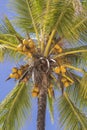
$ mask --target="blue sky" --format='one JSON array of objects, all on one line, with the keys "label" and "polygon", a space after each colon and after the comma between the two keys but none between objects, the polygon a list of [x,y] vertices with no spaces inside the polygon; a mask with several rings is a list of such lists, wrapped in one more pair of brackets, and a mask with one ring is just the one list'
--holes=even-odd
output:
[{"label": "blue sky", "polygon": [[[7,83],[5,80],[8,76],[10,74],[11,70],[12,67],[15,66],[15,62],[11,60],[7,59],[1,63],[0,64],[0,103],[12,89],[15,85],[15,83],[13,80],[9,80]],[[31,121],[27,120],[24,126],[24,127],[21,128],[21,130],[30,130],[28,129],[35,130],[36,128],[36,119],[37,107],[37,103],[36,105],[37,101],[35,99],[33,102],[34,106],[33,104],[32,116],[32,120]],[[3,18],[4,15],[8,15],[8,16],[10,19],[12,15],[11,11],[10,14],[6,5],[8,4],[9,0],[0,0],[0,19]],[[46,122],[46,130],[60,130],[59,126],[58,128],[59,124],[57,125],[57,119],[55,115],[55,123],[56,125],[55,125],[51,123],[49,113],[47,109]],[[56,116],[56,111],[55,114]]]}]

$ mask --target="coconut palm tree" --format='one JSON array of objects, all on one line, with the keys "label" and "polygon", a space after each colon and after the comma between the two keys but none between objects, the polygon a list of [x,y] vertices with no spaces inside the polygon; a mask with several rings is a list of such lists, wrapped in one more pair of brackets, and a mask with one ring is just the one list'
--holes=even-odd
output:
[{"label": "coconut palm tree", "polygon": [[19,130],[20,126],[22,125],[24,120],[27,115],[30,115],[31,105],[31,101],[30,103],[32,97],[37,98],[38,104],[37,102],[38,107],[37,118],[37,130],[45,130],[45,119],[47,103],[50,105],[48,105],[52,121],[53,121],[54,117],[54,102],[56,102],[56,107],[58,111],[61,126],[63,126],[64,130],[87,130],[87,118],[86,114],[87,106],[87,88],[86,90],[87,84],[87,74],[86,70],[87,60],[87,2],[84,0],[81,2],[78,0],[20,0],[10,0],[10,7],[15,13],[14,19],[12,19],[12,22],[5,16],[1,22],[0,29],[0,55],[1,59],[9,55],[11,57],[15,59],[20,62],[21,60],[21,65],[13,67],[11,73],[6,80],[10,80],[15,79],[16,83],[16,86],[0,105],[0,127],[4,130]]}]

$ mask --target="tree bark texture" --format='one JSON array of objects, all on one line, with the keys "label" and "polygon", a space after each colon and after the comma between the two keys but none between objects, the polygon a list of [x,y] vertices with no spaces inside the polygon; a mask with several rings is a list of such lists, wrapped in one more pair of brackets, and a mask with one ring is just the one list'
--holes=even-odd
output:
[{"label": "tree bark texture", "polygon": [[38,99],[38,107],[37,120],[37,130],[45,130],[45,121],[46,111],[47,97],[47,87],[48,85],[47,76],[44,72],[42,75],[42,82],[40,88],[40,93]]}]

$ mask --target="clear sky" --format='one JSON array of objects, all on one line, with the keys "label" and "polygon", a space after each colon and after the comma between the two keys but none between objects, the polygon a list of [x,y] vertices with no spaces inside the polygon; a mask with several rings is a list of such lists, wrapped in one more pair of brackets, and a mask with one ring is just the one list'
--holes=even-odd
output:
[{"label": "clear sky", "polygon": [[[0,103],[12,89],[15,85],[15,83],[13,80],[9,80],[7,83],[5,80],[8,76],[10,74],[11,70],[12,67],[16,65],[15,64],[12,60],[6,59],[4,62],[0,63]],[[30,130],[28,129],[32,130],[36,130],[36,120],[37,106],[37,102],[34,98],[33,105],[34,103],[32,113],[32,117],[31,121],[27,120],[24,126],[24,127],[21,128],[21,130]],[[55,111],[55,120],[54,124],[51,123],[49,113],[47,109],[46,120],[46,130],[61,130],[59,127],[59,123],[57,126],[57,120],[56,115],[57,115]],[[5,15],[6,15],[10,18],[12,15],[11,11],[10,14],[6,5],[8,4],[9,0],[0,0],[0,19]]]}]

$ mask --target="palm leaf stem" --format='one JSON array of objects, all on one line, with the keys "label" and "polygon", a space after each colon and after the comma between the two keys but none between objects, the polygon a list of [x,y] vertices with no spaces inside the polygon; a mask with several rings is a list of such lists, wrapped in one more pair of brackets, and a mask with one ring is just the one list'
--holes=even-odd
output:
[{"label": "palm leaf stem", "polygon": [[6,44],[14,47],[17,47],[17,45],[3,40],[0,40],[0,43]]},{"label": "palm leaf stem", "polygon": [[69,80],[69,81],[73,83],[73,80],[69,77],[64,74],[63,73],[63,77],[64,77]]},{"label": "palm leaf stem", "polygon": [[0,34],[0,36],[8,36],[15,37],[15,35],[9,34]]},{"label": "palm leaf stem", "polygon": [[75,67],[71,65],[64,64],[63,66],[64,66],[71,69],[78,71],[82,73],[83,73],[85,72],[81,69]]},{"label": "palm leaf stem", "polygon": [[14,47],[8,46],[9,45],[4,45],[4,48],[16,51],[18,50]]},{"label": "palm leaf stem", "polygon": [[26,0],[26,1],[28,8],[32,21],[33,25],[36,35],[36,36],[38,40],[38,44],[40,44],[39,37],[36,25],[35,26],[35,22],[33,18],[31,10],[29,4],[28,0]]},{"label": "palm leaf stem", "polygon": [[85,50],[80,50],[70,51],[59,54],[55,56],[54,55],[54,59],[64,56],[77,53],[83,53],[87,52],[87,49],[83,49]]},{"label": "palm leaf stem", "polygon": [[51,34],[46,47],[45,49],[44,56],[46,56],[47,58],[51,44],[54,34],[55,36],[56,28],[54,28]]},{"label": "palm leaf stem", "polygon": [[50,2],[52,0],[48,0],[46,4],[46,15],[44,16],[45,18],[43,19],[45,19],[43,27],[43,35],[44,35],[46,27],[46,23],[47,21],[49,8]]},{"label": "palm leaf stem", "polygon": [[44,43],[44,35],[42,29],[41,30],[41,45],[40,43],[41,49],[42,54],[44,51],[44,46],[45,48]]},{"label": "palm leaf stem", "polygon": [[[46,15],[44,17],[45,20],[43,25],[42,36],[44,37],[45,32],[46,28],[46,23],[48,15],[49,8],[50,2],[50,0],[48,0],[46,4]],[[41,46],[41,50],[43,53],[44,49],[44,42],[42,40]]]},{"label": "palm leaf stem", "polygon": [[41,51],[43,54],[44,50],[44,43],[42,39],[41,44]]},{"label": "palm leaf stem", "polygon": [[55,76],[51,74],[51,76],[56,83],[57,81],[57,80]]}]

